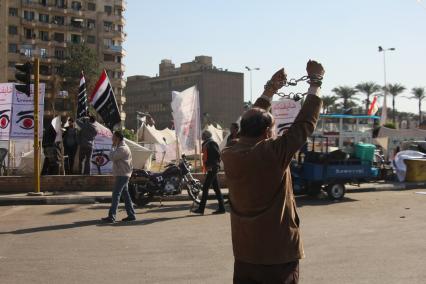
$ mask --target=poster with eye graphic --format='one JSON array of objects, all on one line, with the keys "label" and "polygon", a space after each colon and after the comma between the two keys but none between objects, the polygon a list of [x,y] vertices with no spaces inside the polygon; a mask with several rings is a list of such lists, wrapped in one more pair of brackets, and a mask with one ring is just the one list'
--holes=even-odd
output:
[{"label": "poster with eye graphic", "polygon": [[[34,98],[33,85],[31,85],[31,92],[30,96],[24,93],[19,92],[15,87],[13,91],[12,108],[10,139],[33,139],[34,133]],[[43,131],[44,98],[45,94],[45,84],[39,84],[39,131],[40,137],[42,137]]]},{"label": "poster with eye graphic", "polygon": [[91,163],[91,169],[90,171],[92,175],[105,174],[112,174],[112,163],[109,158],[109,154],[112,146],[112,134],[111,130],[100,124],[96,122],[97,136],[95,137]]},{"label": "poster with eye graphic", "polygon": [[14,88],[14,83],[6,83],[4,84],[0,84],[0,140],[9,140],[10,136],[10,129],[12,110],[12,100]]}]

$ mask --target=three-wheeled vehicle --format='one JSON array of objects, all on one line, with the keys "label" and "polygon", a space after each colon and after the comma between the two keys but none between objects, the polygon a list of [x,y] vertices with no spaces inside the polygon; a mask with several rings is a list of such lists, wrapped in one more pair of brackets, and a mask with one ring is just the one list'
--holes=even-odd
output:
[{"label": "three-wheeled vehicle", "polygon": [[[306,194],[316,196],[321,190],[325,190],[330,198],[334,200],[343,198],[345,194],[345,184],[367,182],[378,178],[379,173],[378,168],[373,166],[373,160],[375,148],[374,145],[361,143],[351,146],[356,147],[356,153],[353,157],[341,150],[329,151],[328,137],[318,136],[312,136],[312,150],[305,153],[303,161],[298,161],[294,160],[291,166],[294,194]],[[316,142],[320,139],[321,150],[316,152]]]}]

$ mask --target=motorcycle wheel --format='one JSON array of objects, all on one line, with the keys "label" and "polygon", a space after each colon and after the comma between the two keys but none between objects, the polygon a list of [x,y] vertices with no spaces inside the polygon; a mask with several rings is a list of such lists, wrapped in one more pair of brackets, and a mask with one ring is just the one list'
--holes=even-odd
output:
[{"label": "motorcycle wheel", "polygon": [[150,203],[153,199],[153,195],[150,193],[142,189],[138,189],[138,185],[133,183],[129,183],[128,188],[129,186],[129,192],[132,199],[133,203],[140,207],[144,206]]},{"label": "motorcycle wheel", "polygon": [[195,202],[196,204],[200,204],[201,200],[202,190],[202,184],[198,181],[194,181],[194,183],[192,184],[187,183],[186,186],[187,191],[189,196],[190,196],[191,200]]}]

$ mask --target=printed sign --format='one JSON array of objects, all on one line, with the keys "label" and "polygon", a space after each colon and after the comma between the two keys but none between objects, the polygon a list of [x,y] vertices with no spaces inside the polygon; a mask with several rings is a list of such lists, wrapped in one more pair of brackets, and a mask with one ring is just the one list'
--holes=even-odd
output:
[{"label": "printed sign", "polygon": [[0,140],[9,140],[10,134],[10,128],[12,113],[12,102],[13,92],[14,88],[13,83],[8,83],[6,84],[0,84]]},{"label": "printed sign", "polygon": [[283,135],[293,123],[301,109],[301,105],[300,101],[295,101],[291,99],[283,99],[281,100],[272,102],[272,113],[275,119],[275,133],[279,136]]},{"label": "printed sign", "polygon": [[93,150],[92,154],[91,165],[91,174],[112,174],[112,162],[109,158],[110,151],[112,147],[112,133],[109,129],[98,123],[96,123],[96,127],[98,132],[97,136],[95,137]]}]

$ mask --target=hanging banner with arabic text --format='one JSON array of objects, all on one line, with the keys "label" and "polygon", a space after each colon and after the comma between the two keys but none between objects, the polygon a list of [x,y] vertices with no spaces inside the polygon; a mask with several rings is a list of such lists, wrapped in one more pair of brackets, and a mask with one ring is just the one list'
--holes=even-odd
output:
[{"label": "hanging banner with arabic text", "polygon": [[272,113],[275,119],[275,133],[279,136],[283,135],[286,131],[292,125],[294,121],[301,109],[301,105],[300,101],[295,101],[291,99],[283,99],[281,100],[272,102]]},{"label": "hanging banner with arabic text", "polygon": [[177,137],[178,136],[181,153],[188,154],[192,154],[196,152],[199,144],[201,133],[199,98],[199,93],[197,87],[193,86],[181,92],[172,91],[172,100],[171,105],[175,128]]}]

